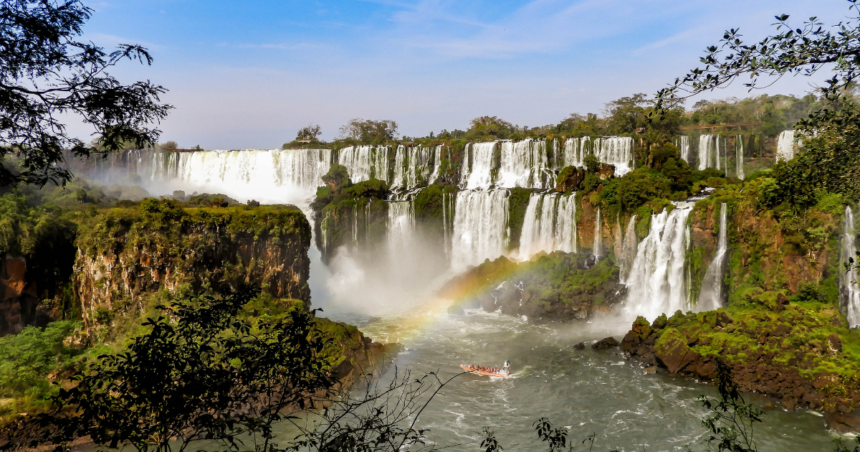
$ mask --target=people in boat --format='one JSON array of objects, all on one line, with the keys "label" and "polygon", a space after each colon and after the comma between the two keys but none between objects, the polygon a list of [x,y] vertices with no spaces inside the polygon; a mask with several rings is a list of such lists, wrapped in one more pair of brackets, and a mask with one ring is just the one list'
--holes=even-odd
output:
[{"label": "people in boat", "polygon": [[503,371],[508,374],[512,373],[511,372],[511,367],[510,360],[506,360],[503,366]]}]

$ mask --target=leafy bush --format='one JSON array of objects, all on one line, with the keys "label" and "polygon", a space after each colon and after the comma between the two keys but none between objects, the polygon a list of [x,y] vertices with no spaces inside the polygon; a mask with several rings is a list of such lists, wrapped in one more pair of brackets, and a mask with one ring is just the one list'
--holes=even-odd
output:
[{"label": "leafy bush", "polygon": [[0,393],[5,397],[19,397],[26,396],[37,402],[44,401],[55,392],[47,378],[50,373],[71,366],[82,352],[64,345],[64,340],[73,333],[79,324],[68,321],[51,322],[45,329],[29,326],[19,334],[0,337]]}]

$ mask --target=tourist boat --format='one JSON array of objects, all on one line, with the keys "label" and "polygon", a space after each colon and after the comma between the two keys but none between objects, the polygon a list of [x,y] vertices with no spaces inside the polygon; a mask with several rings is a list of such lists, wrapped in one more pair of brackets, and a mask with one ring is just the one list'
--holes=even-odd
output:
[{"label": "tourist boat", "polygon": [[473,374],[477,375],[500,378],[507,378],[511,376],[510,372],[503,369],[488,367],[472,365],[468,365],[462,364],[460,367],[466,371]]}]

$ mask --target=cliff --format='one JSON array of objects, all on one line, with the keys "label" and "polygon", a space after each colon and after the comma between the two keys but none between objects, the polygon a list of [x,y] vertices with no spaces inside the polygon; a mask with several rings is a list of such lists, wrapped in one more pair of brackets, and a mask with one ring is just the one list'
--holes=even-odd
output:
[{"label": "cliff", "polygon": [[296,208],[287,206],[183,208],[176,201],[147,199],[136,207],[107,209],[81,221],[76,242],[78,252],[74,267],[74,288],[82,306],[84,322],[88,329],[126,312],[143,310],[146,296],[163,289],[172,294],[216,292],[221,288],[249,284],[261,287],[264,292],[278,298],[291,298],[310,303],[308,249],[310,245],[310,226],[302,212]]}]

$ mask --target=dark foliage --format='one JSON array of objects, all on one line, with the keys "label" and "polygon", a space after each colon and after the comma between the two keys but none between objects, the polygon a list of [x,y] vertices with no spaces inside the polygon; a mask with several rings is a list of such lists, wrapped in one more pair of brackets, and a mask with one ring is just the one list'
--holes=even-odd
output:
[{"label": "dark foliage", "polygon": [[319,356],[325,344],[314,328],[313,313],[294,308],[282,316],[245,320],[237,314],[257,294],[253,290],[241,289],[222,298],[203,297],[161,307],[162,315],[147,321],[148,332],[132,340],[126,351],[101,357],[88,368],[74,375],[75,387],[58,391],[52,411],[6,427],[3,433],[13,447],[32,447],[39,443],[62,444],[82,436],[90,436],[96,445],[114,448],[127,444],[138,450],[184,448],[190,443],[204,439],[214,441],[231,450],[240,448],[237,438],[243,436],[255,438],[262,450],[269,450],[273,424],[287,417],[283,412],[284,408],[307,409],[307,396],[330,387],[329,364]]},{"label": "dark foliage", "polygon": [[[156,142],[160,132],[149,125],[165,118],[171,106],[159,103],[159,96],[167,90],[148,81],[123,85],[106,71],[126,58],[150,65],[153,59],[145,48],[135,45],[120,45],[116,51],[109,53],[91,43],[75,40],[82,34],[82,27],[93,11],[76,0],[63,1],[45,0],[11,0],[0,3],[0,143],[5,144],[0,149],[0,186],[28,183],[43,185],[49,182],[61,185],[71,179],[72,174],[62,166],[64,149],[70,149],[73,155],[80,157],[117,150],[129,143],[141,148]],[[94,147],[68,135],[59,117],[68,114],[77,116],[95,128],[100,137]],[[5,158],[11,154],[15,159]]]}]

